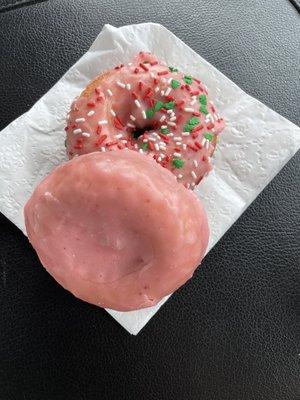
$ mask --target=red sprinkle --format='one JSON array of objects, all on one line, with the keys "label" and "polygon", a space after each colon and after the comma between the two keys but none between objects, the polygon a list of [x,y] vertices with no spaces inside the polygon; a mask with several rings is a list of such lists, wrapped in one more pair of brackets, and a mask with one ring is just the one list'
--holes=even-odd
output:
[{"label": "red sprinkle", "polygon": [[98,126],[97,129],[96,134],[99,135],[101,134],[102,130],[102,126]]},{"label": "red sprinkle", "polygon": [[124,147],[123,143],[121,143],[119,142],[117,146],[119,149],[124,149]]},{"label": "red sprinkle", "polygon": [[192,79],[196,82],[196,83],[201,84],[201,81],[195,78]]},{"label": "red sprinkle", "polygon": [[98,96],[96,99],[97,102],[99,102],[103,100],[103,97],[102,96]]},{"label": "red sprinkle", "polygon": [[141,90],[142,90],[143,84],[140,80],[138,83],[138,89]]},{"label": "red sprinkle", "polygon": [[169,95],[167,97],[166,95],[166,100],[169,101],[173,101],[174,99],[174,97]]},{"label": "red sprinkle", "polygon": [[77,124],[73,124],[71,127],[71,129],[73,129],[77,128]]},{"label": "red sprinkle", "polygon": [[118,116],[115,116],[113,122],[114,122],[114,126],[119,130],[123,130],[124,129],[124,125],[122,121],[120,120]]},{"label": "red sprinkle", "polygon": [[183,117],[183,115],[181,114],[180,113],[177,117],[176,123],[179,124],[181,121],[182,123]]},{"label": "red sprinkle", "polygon": [[159,80],[155,78],[154,79],[154,83],[156,86],[159,82]]},{"label": "red sprinkle", "polygon": [[67,125],[64,129],[66,132],[68,130],[68,126]]},{"label": "red sprinkle", "polygon": [[211,104],[211,109],[212,113],[215,113],[216,111],[215,107],[212,105]]},{"label": "red sprinkle", "polygon": [[175,147],[174,149],[175,151],[180,153],[181,151],[182,150],[178,147]]},{"label": "red sprinkle", "polygon": [[204,154],[202,159],[204,162],[208,161],[208,157],[205,155]]},{"label": "red sprinkle", "polygon": [[192,96],[197,95],[201,92],[198,90],[194,90],[190,92],[191,97]]},{"label": "red sprinkle", "polygon": [[193,142],[195,143],[195,145],[198,149],[202,149],[203,146],[197,141]]},{"label": "red sprinkle", "polygon": [[196,139],[198,137],[199,133],[198,131],[194,131],[194,133],[193,131],[191,135],[193,139]]},{"label": "red sprinkle", "polygon": [[91,100],[87,102],[87,106],[90,107],[95,107],[95,105],[96,105],[94,101]]},{"label": "red sprinkle", "polygon": [[207,125],[207,129],[211,129],[214,128],[214,124],[210,121]]},{"label": "red sprinkle", "polygon": [[199,116],[202,114],[198,111],[194,111],[193,114],[195,116]]},{"label": "red sprinkle", "polygon": [[200,131],[203,127],[200,123],[198,126],[197,124],[197,126],[193,128],[192,133]]},{"label": "red sprinkle", "polygon": [[77,143],[81,144],[79,143],[83,143],[83,137],[79,137],[81,138],[77,138],[76,142],[77,140]]},{"label": "red sprinkle", "polygon": [[134,72],[136,75],[139,71],[139,68],[136,67],[134,70]]},{"label": "red sprinkle", "polygon": [[95,88],[95,93],[97,94],[101,94],[101,89],[98,87]]},{"label": "red sprinkle", "polygon": [[118,143],[118,141],[113,141],[106,143],[106,146],[109,147],[115,145],[119,144]]},{"label": "red sprinkle", "polygon": [[185,89],[189,91],[190,93],[191,89],[190,86],[187,84],[185,85]]},{"label": "red sprinkle", "polygon": [[139,64],[141,68],[145,71],[149,71],[148,67],[144,64],[142,63]]},{"label": "red sprinkle", "polygon": [[154,150],[154,145],[151,140],[150,142],[149,140],[148,145],[149,148],[151,152],[152,151]]},{"label": "red sprinkle", "polygon": [[154,61],[150,62],[150,65],[153,66],[158,64],[158,61]]},{"label": "red sprinkle", "polygon": [[138,97],[135,92],[132,92],[131,94],[133,98],[133,99],[137,99]]},{"label": "red sprinkle", "polygon": [[153,90],[149,87],[146,91],[145,96],[144,94],[144,99],[148,98],[146,97],[151,97],[153,94]]},{"label": "red sprinkle", "polygon": [[168,70],[165,70],[158,72],[157,75],[160,76],[168,74]]},{"label": "red sprinkle", "polygon": [[176,102],[176,106],[179,107],[183,105],[184,104],[184,100],[179,101],[178,99]]},{"label": "red sprinkle", "polygon": [[187,147],[191,149],[192,149],[192,150],[197,152],[198,150],[199,149],[195,146],[190,144],[187,144]]},{"label": "red sprinkle", "polygon": [[79,144],[74,145],[74,148],[77,149],[82,149],[83,145],[78,143]]},{"label": "red sprinkle", "polygon": [[107,135],[102,135],[95,143],[95,147],[99,147],[105,140],[107,137]]}]

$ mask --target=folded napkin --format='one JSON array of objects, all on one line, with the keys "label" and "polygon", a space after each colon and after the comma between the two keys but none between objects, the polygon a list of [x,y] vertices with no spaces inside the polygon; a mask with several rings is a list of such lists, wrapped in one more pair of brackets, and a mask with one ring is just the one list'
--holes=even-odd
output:
[{"label": "folded napkin", "polygon": [[[14,121],[1,132],[0,163],[0,211],[26,234],[23,216],[23,207],[37,183],[55,167],[66,160],[64,143],[65,135],[64,129],[66,113],[72,101],[94,77],[102,71],[121,63],[126,63],[140,50],[151,51],[170,65],[177,66],[181,70],[201,79],[208,87],[210,97],[216,105],[220,114],[225,118],[227,127],[220,137],[220,141],[213,158],[214,170],[195,191],[204,203],[208,215],[211,233],[208,252],[248,206],[300,147],[300,129],[295,125],[247,94],[173,34],[161,25],[152,23],[146,23],[116,28],[106,24],[90,48],[72,68],[26,113]],[[168,298],[164,298],[156,307],[128,312],[107,311],[131,334],[137,334],[153,316]]]}]

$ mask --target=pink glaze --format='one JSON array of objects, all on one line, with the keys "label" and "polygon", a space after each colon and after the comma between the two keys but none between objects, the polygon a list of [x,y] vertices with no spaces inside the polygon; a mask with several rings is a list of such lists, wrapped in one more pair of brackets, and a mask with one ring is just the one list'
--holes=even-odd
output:
[{"label": "pink glaze", "polygon": [[[192,189],[212,168],[210,158],[216,146],[217,136],[224,127],[224,120],[218,116],[216,109],[212,102],[208,99],[206,87],[198,80],[180,72],[160,61],[154,56],[145,52],[140,52],[134,59],[132,63],[120,66],[104,74],[95,88],[92,84],[83,95],[73,102],[68,118],[66,130],[67,134],[66,146],[69,158],[99,150],[104,151],[127,147],[142,153],[150,153],[157,162],[171,171],[177,178],[179,182]],[[133,135],[137,128],[145,132],[136,139]]]},{"label": "pink glaze", "polygon": [[152,306],[166,295],[171,293],[188,280],[204,256],[209,236],[207,218],[203,207],[195,195],[177,183],[173,175],[166,169],[161,168],[153,159],[129,150],[102,153],[96,152],[78,157],[58,167],[38,185],[25,207],[25,220],[28,236],[42,263],[49,273],[65,288],[81,299],[99,306],[120,310],[131,310]]}]

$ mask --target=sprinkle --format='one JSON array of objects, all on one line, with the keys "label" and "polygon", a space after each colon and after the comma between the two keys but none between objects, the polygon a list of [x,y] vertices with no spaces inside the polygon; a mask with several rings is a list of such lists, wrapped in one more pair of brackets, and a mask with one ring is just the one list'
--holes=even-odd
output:
[{"label": "sprinkle", "polygon": [[169,66],[170,73],[171,72],[178,72],[178,69],[175,67]]},{"label": "sprinkle", "polygon": [[182,136],[189,136],[190,134],[190,132],[184,132],[183,131]]},{"label": "sprinkle", "polygon": [[143,150],[147,150],[148,148],[148,143],[144,143],[140,145],[140,148]]},{"label": "sprinkle", "polygon": [[174,108],[175,104],[175,102],[173,101],[169,101],[171,102],[164,103],[164,108],[167,108],[165,109],[170,110]]},{"label": "sprinkle", "polygon": [[110,112],[115,118],[116,114],[114,110],[112,109],[111,108]]},{"label": "sprinkle", "polygon": [[182,173],[181,175],[180,173],[177,177],[178,179],[182,179],[183,177]]},{"label": "sprinkle", "polygon": [[167,110],[167,113],[171,115],[171,114],[175,114],[174,113],[172,109],[168,109],[170,110]]},{"label": "sprinkle", "polygon": [[82,136],[86,137],[90,137],[90,133],[84,132],[82,132]]},{"label": "sprinkle", "polygon": [[141,106],[141,105],[139,101],[140,100],[135,99],[134,101],[137,107],[140,108]]},{"label": "sprinkle", "polygon": [[111,90],[109,89],[107,89],[107,94],[108,92],[109,96],[113,96],[113,94]]},{"label": "sprinkle", "polygon": [[129,123],[126,124],[126,125],[131,128],[135,128],[135,126],[133,124]]},{"label": "sprinkle", "polygon": [[136,142],[134,145],[135,150],[136,149],[138,149],[138,146]]},{"label": "sprinkle", "polygon": [[185,149],[186,151],[187,146],[184,142],[182,146],[184,151]]},{"label": "sprinkle", "polygon": [[118,139],[122,138],[123,136],[124,135],[120,133],[120,134],[115,135],[115,138]]},{"label": "sprinkle", "polygon": [[165,96],[168,96],[170,93],[172,89],[170,87],[168,88],[167,88],[165,92]]},{"label": "sprinkle", "polygon": [[105,147],[101,147],[101,151],[104,152],[106,151]]},{"label": "sprinkle", "polygon": [[177,80],[172,79],[171,83],[171,87],[174,89],[178,89],[176,88],[180,87],[180,82]]},{"label": "sprinkle", "polygon": [[137,118],[132,115],[130,115],[130,119],[133,121],[137,120],[135,119]]},{"label": "sprinkle", "polygon": [[208,141],[210,140],[206,140],[205,144],[205,148],[208,149],[209,149],[210,142]]},{"label": "sprinkle", "polygon": [[161,96],[164,96],[164,90],[161,90]]},{"label": "sprinkle", "polygon": [[142,112],[143,119],[147,119],[147,116],[145,111],[143,109]]},{"label": "sprinkle", "polygon": [[166,123],[170,126],[176,126],[176,123],[171,121],[169,121]]},{"label": "sprinkle", "polygon": [[209,141],[211,141],[213,138],[213,134],[209,133],[210,132],[205,132],[203,135],[203,137]]},{"label": "sprinkle", "polygon": [[167,129],[167,125],[163,125],[162,124],[161,129]]},{"label": "sprinkle", "polygon": [[190,103],[190,105],[194,105],[196,103],[196,99],[193,99]]},{"label": "sprinkle", "polygon": [[186,112],[194,112],[194,109],[189,107],[185,107],[184,110]]},{"label": "sprinkle", "polygon": [[140,63],[139,66],[145,71],[149,71],[148,67],[146,67],[146,65],[142,63]]},{"label": "sprinkle", "polygon": [[157,73],[158,76],[162,76],[168,74],[168,70],[164,70]]},{"label": "sprinkle", "polygon": [[197,185],[193,182],[191,184],[192,189],[193,188]]},{"label": "sprinkle", "polygon": [[79,118],[75,119],[76,124],[77,123],[80,122],[85,122],[85,118]]},{"label": "sprinkle", "polygon": [[117,81],[116,84],[120,87],[125,89],[126,85],[124,83]]},{"label": "sprinkle", "polygon": [[175,152],[173,153],[174,157],[179,157],[180,159],[181,155],[181,154],[177,152]]},{"label": "sprinkle", "polygon": [[131,86],[128,82],[126,85],[126,89],[129,90],[131,90]]},{"label": "sprinkle", "polygon": [[[183,167],[184,165],[184,161],[180,159],[173,158],[172,163],[175,168],[179,169]],[[175,156],[175,153],[174,154]],[[181,176],[182,178],[182,175]]]},{"label": "sprinkle", "polygon": [[201,145],[204,146],[206,142],[206,140],[204,137],[201,142]]},{"label": "sprinkle", "polygon": [[200,120],[196,117],[194,116],[190,118],[187,122],[183,129],[185,130],[183,131],[189,132],[194,129],[194,128],[198,123],[199,125]]},{"label": "sprinkle", "polygon": [[161,122],[163,122],[166,118],[166,116],[164,115],[158,120]]},{"label": "sprinkle", "polygon": [[208,114],[208,112],[206,106],[207,105],[201,104],[200,108],[200,112],[201,112],[206,115]]},{"label": "sprinkle", "polygon": [[[174,114],[170,119],[171,122],[176,121],[176,117]],[[172,115],[171,113],[170,115]]]},{"label": "sprinkle", "polygon": [[128,141],[124,139],[125,140],[121,140],[122,143],[126,144]]},{"label": "sprinkle", "polygon": [[191,85],[192,83],[192,77],[188,75],[185,75],[183,79],[184,80],[186,84]]},{"label": "sprinkle", "polygon": [[82,132],[82,130],[78,128],[78,129],[73,130],[73,134],[78,134]]},{"label": "sprinkle", "polygon": [[87,104],[88,107],[95,107],[95,105],[96,105],[94,101],[88,101]]},{"label": "sprinkle", "polygon": [[201,105],[205,105],[206,107],[207,103],[207,98],[205,94],[201,94],[199,97],[199,101]]},{"label": "sprinkle", "polygon": [[191,174],[194,179],[197,179],[197,175],[196,175],[195,171],[191,171]]},{"label": "sprinkle", "polygon": [[158,143],[155,143],[154,146],[157,151],[161,150],[160,149]]},{"label": "sprinkle", "polygon": [[150,72],[151,79],[152,77],[154,79],[155,78],[155,74],[152,72]]},{"label": "sprinkle", "polygon": [[156,86],[154,90],[156,94],[160,89],[158,86]]},{"label": "sprinkle", "polygon": [[181,146],[183,144],[180,142],[176,142],[174,143],[178,146]]},{"label": "sprinkle", "polygon": [[182,141],[182,138],[180,137],[174,137],[173,139],[176,141]]},{"label": "sprinkle", "polygon": [[96,87],[95,89],[95,93],[99,95],[100,93],[101,95],[101,88],[100,87]]},{"label": "sprinkle", "polygon": [[150,119],[151,118],[154,116],[155,112],[153,108],[149,108],[151,109],[147,109],[145,115],[146,113],[146,117]]},{"label": "sprinkle", "polygon": [[143,150],[143,149],[140,148],[139,151],[142,155],[144,153]]},{"label": "sprinkle", "polygon": [[136,74],[139,72],[139,68],[136,67],[133,72]]},{"label": "sprinkle", "polygon": [[159,162],[163,161],[162,160],[161,157],[158,157],[157,160]]},{"label": "sprinkle", "polygon": [[197,160],[193,160],[193,163],[195,167],[198,167],[198,163]]}]

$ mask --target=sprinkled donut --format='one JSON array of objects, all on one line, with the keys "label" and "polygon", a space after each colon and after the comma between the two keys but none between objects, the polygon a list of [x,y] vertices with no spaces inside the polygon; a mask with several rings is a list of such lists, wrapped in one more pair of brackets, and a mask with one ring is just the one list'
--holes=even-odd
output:
[{"label": "sprinkled donut", "polygon": [[65,129],[67,134],[66,143],[68,158],[96,151],[104,151],[119,149],[129,149],[138,151],[143,154],[149,154],[163,167],[169,169],[186,188],[193,189],[212,168],[211,157],[215,149],[218,135],[224,128],[224,120],[219,116],[213,103],[209,99],[206,87],[200,80],[180,72],[175,67],[167,66],[165,62],[160,61],[152,54],[145,52],[141,52],[127,65],[120,65],[94,79],[72,104],[70,112],[67,117],[67,125]]}]

